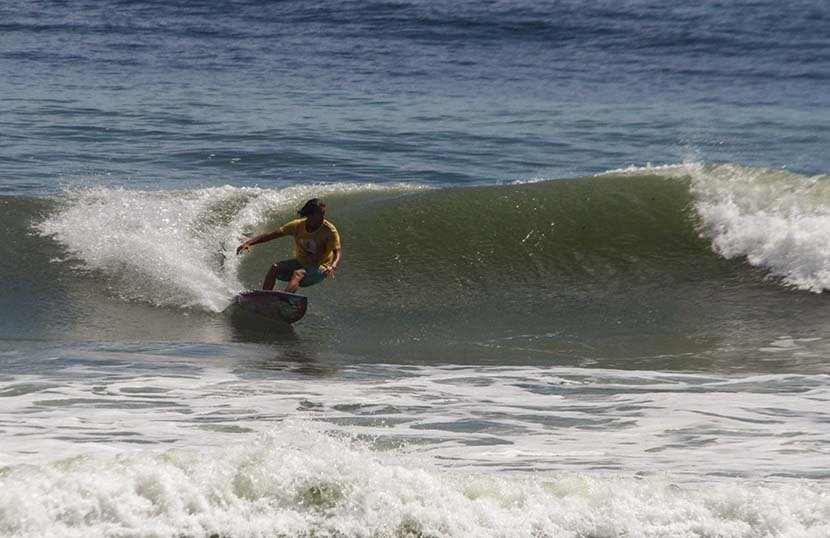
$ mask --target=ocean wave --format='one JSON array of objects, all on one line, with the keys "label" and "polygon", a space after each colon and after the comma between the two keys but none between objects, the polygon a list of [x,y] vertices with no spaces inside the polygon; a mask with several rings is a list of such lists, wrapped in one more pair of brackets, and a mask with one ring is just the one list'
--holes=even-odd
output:
[{"label": "ocean wave", "polygon": [[498,186],[428,189],[415,186],[358,184],[307,185],[278,189],[228,187],[156,192],[101,188],[71,191],[59,198],[53,210],[34,225],[38,234],[53,238],[64,249],[64,258],[76,271],[94,273],[111,293],[128,301],[217,312],[227,307],[237,289],[258,285],[266,266],[280,256],[278,247],[258,247],[253,254],[237,258],[235,248],[245,237],[277,226],[289,219],[304,199],[316,196],[335,198],[330,217],[342,231],[346,253],[344,269],[392,295],[414,294],[431,286],[436,275],[447,275],[441,285],[453,297],[506,287],[511,290],[570,286],[614,288],[667,278],[676,282],[723,279],[723,260],[741,259],[764,272],[788,287],[819,292],[830,288],[830,188],[825,176],[806,177],[782,171],[694,163],[613,170],[593,177],[530,182]]}]

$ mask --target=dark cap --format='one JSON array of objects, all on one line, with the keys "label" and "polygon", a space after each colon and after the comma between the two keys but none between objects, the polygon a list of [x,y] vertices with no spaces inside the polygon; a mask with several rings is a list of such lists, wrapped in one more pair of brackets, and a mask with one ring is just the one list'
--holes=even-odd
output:
[{"label": "dark cap", "polygon": [[314,198],[307,201],[302,208],[298,211],[299,216],[304,217],[310,216],[319,210],[323,210],[327,205],[319,198]]}]

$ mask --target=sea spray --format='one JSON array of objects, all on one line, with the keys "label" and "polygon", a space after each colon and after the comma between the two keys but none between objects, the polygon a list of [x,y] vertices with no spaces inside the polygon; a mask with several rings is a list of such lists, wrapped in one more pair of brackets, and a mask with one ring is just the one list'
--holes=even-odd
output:
[{"label": "sea spray", "polygon": [[61,243],[78,268],[96,274],[106,285],[110,292],[124,299],[145,302],[160,306],[200,307],[217,312],[227,304],[234,288],[238,288],[233,274],[224,273],[213,256],[222,246],[222,237],[229,233],[227,223],[205,221],[205,211],[219,201],[247,195],[243,192],[229,188],[216,188],[197,191],[163,191],[153,192],[98,188],[90,190],[70,192],[58,211],[39,224],[37,228],[42,234],[51,236]]},{"label": "sea spray", "polygon": [[245,237],[280,214],[292,219],[293,211],[311,196],[343,195],[353,192],[414,190],[397,185],[374,186],[370,185],[338,184],[334,185],[307,185],[275,190],[256,188],[217,187],[184,191],[147,191],[100,188],[70,191],[61,202],[59,209],[37,224],[35,229],[42,235],[52,237],[62,245],[77,269],[97,275],[111,293],[125,300],[167,307],[192,308],[214,312],[223,311],[241,286],[238,276],[239,262],[235,250]]}]

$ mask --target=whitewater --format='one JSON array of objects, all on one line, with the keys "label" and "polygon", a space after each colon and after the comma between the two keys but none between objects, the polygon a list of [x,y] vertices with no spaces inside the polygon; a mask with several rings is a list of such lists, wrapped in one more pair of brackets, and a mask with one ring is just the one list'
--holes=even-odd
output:
[{"label": "whitewater", "polygon": [[[279,380],[256,372],[254,364],[207,368],[167,356],[164,370],[144,352],[144,360],[123,364],[62,367],[47,375],[4,380],[0,393],[15,403],[3,412],[2,422],[14,444],[3,449],[0,527],[11,536],[460,536],[767,536],[818,537],[827,534],[828,492],[823,482],[793,481],[791,476],[826,478],[823,422],[829,397],[826,377],[769,376],[737,378],[597,370],[447,367],[443,368],[316,366],[317,371],[287,366]],[[29,417],[25,424],[11,426],[19,412]]]}]

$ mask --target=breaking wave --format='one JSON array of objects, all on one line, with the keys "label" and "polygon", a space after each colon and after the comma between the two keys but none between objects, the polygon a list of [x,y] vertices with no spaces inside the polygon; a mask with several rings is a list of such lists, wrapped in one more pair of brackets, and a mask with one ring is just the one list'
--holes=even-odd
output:
[{"label": "breaking wave", "polygon": [[[688,164],[612,171],[593,177],[530,182],[523,184],[435,189],[401,185],[385,186],[365,184],[304,185],[278,190],[226,187],[178,191],[143,191],[101,188],[68,192],[52,202],[52,208],[33,225],[38,234],[54,238],[64,251],[61,259],[80,273],[93,273],[111,293],[128,301],[217,312],[226,308],[236,290],[258,285],[264,266],[281,255],[269,247],[258,247],[253,254],[238,259],[234,249],[245,237],[277,226],[290,219],[303,200],[317,195],[330,199],[331,217],[343,234],[345,255],[344,274],[359,275],[378,289],[399,295],[430,287],[438,274],[450,295],[500,288],[541,290],[564,284],[589,287],[592,282],[606,290],[656,278],[716,280],[724,276],[718,260],[741,259],[787,287],[818,292],[830,289],[830,184],[825,176],[806,177],[778,170],[748,168],[730,164],[716,165]],[[26,204],[26,199],[11,199],[8,204]],[[283,254],[288,255],[291,248],[274,247]]]}]

